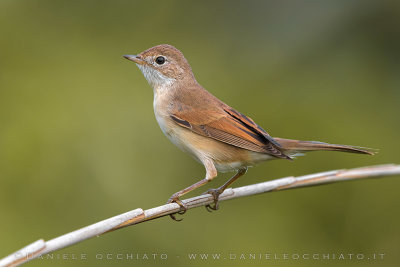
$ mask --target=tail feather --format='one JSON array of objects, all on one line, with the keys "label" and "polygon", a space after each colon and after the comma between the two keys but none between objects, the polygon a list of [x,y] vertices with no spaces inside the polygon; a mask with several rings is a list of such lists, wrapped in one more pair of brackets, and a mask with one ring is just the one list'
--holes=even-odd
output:
[{"label": "tail feather", "polygon": [[291,152],[315,151],[321,150],[330,151],[337,151],[354,153],[374,155],[377,152],[373,149],[355,146],[345,145],[331,144],[322,142],[314,141],[305,141],[295,140],[280,138],[273,138],[281,145],[282,149]]}]

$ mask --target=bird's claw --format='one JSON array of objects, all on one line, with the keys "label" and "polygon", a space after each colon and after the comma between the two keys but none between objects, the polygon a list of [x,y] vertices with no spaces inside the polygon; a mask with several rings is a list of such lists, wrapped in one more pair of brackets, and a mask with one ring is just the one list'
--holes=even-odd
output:
[{"label": "bird's claw", "polygon": [[219,189],[210,189],[206,192],[202,194],[210,194],[212,195],[214,200],[214,204],[213,205],[209,204],[205,206],[207,210],[207,211],[211,212],[219,209],[219,196],[221,193]]},{"label": "bird's claw", "polygon": [[171,196],[167,202],[167,204],[172,203],[176,203],[180,206],[180,210],[174,214],[170,214],[169,216],[174,220],[177,221],[181,221],[184,219],[177,219],[175,215],[176,214],[182,215],[186,213],[187,209],[187,207],[183,204],[181,200],[180,200],[178,195],[175,194]]}]

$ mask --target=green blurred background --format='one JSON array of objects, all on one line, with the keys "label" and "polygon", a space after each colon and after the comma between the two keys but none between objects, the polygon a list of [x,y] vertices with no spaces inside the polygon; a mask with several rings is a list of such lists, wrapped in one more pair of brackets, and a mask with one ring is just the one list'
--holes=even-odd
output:
[{"label": "green blurred background", "polygon": [[[251,117],[274,136],[366,146],[380,149],[380,153],[374,157],[332,152],[312,153],[293,162],[274,161],[251,168],[246,177],[236,182],[238,186],[286,176],[386,163],[399,163],[400,101],[400,6],[398,1],[104,1],[0,0],[0,258],[40,238],[49,239],[97,221],[138,207],[146,209],[165,203],[171,194],[203,178],[203,167],[170,143],[160,130],[154,118],[152,106],[152,91],[135,64],[122,58],[122,54],[135,54],[160,43],[169,43],[181,50],[190,62],[199,82],[216,96]],[[30,266],[162,265],[176,266],[231,265],[255,265],[398,266],[400,259],[399,176],[378,180],[366,180],[266,194],[223,203],[219,212],[208,213],[203,209],[190,210],[179,224],[165,218],[121,230],[54,253],[68,255],[86,253],[88,260],[35,260]],[[188,260],[188,253],[248,254],[253,253],[332,253],[385,253],[384,260]],[[95,260],[95,254],[138,254],[167,253],[168,260]],[[224,174],[209,185],[216,188],[232,174]],[[203,192],[204,188],[189,196]]]}]

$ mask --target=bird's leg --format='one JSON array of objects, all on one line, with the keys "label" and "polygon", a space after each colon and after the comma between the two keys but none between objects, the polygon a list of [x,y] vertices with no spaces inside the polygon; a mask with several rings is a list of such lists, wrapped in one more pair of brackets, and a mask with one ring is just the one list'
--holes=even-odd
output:
[{"label": "bird's leg", "polygon": [[[175,202],[176,203],[180,206],[180,211],[176,213],[181,215],[185,213],[187,209],[187,207],[181,202],[180,197],[200,187],[209,182],[217,176],[217,172],[215,168],[214,164],[212,160],[204,159],[202,161],[206,169],[206,177],[198,182],[182,190],[175,193],[171,196],[167,202],[168,203],[166,204]],[[176,217],[174,214],[170,214],[170,216],[173,220],[177,221],[181,221],[183,219],[176,219]]]},{"label": "bird's leg", "polygon": [[206,205],[206,209],[211,212],[211,210],[216,210],[219,208],[219,204],[218,199],[219,199],[219,195],[223,193],[225,190],[227,188],[240,177],[246,173],[247,171],[247,167],[245,167],[240,169],[239,169],[236,174],[232,177],[224,184],[218,188],[216,189],[210,189],[204,194],[210,194],[213,196],[214,200],[214,206],[208,205]]},{"label": "bird's leg", "polygon": [[[206,178],[205,178],[200,181],[182,190],[175,193],[171,196],[167,202],[168,203],[173,203],[173,202],[177,203],[180,207],[180,211],[176,213],[183,215],[186,212],[187,208],[182,202],[180,199],[181,196],[209,182],[210,181]],[[170,216],[173,220],[178,221],[182,220],[181,219],[177,220],[174,214],[170,214]]]}]

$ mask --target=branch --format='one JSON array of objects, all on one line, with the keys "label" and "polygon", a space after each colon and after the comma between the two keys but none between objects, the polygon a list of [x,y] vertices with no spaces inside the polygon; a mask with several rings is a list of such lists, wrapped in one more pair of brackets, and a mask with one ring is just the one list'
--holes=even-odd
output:
[{"label": "branch", "polygon": [[[178,204],[174,203],[164,205],[146,210],[143,210],[139,208],[96,223],[58,237],[48,241],[41,239],[4,258],[0,260],[0,267],[7,266],[17,266],[43,255],[72,245],[93,237],[101,235],[121,228],[155,219],[178,212],[180,209]],[[232,188],[227,189],[220,196],[219,200],[223,201],[262,193],[278,191],[295,188],[311,186],[337,182],[367,178],[400,175],[400,165],[389,164],[384,165],[365,167],[346,170],[337,170],[296,177],[287,177],[232,189]],[[183,200],[181,201],[190,209],[213,203],[213,198],[210,194],[206,194]]]}]

